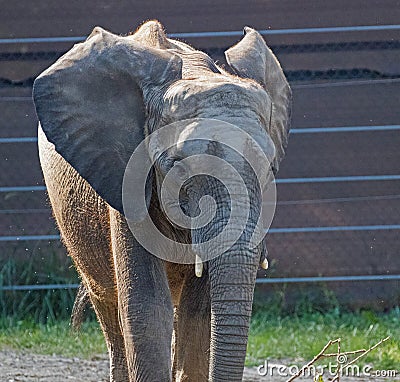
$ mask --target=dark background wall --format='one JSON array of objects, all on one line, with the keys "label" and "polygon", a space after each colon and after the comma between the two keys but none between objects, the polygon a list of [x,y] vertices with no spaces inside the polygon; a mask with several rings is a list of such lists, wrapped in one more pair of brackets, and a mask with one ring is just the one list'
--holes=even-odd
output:
[{"label": "dark background wall", "polygon": [[[399,229],[390,229],[389,225],[399,225],[400,179],[355,181],[354,176],[399,175],[400,146],[399,129],[378,131],[302,133],[291,135],[287,154],[277,179],[320,177],[350,177],[346,181],[278,183],[278,206],[272,228],[297,228],[351,226],[386,226],[378,230],[361,230],[347,229],[342,231],[269,233],[268,238],[271,268],[267,275],[273,277],[380,275],[400,274]],[[99,25],[116,33],[127,33],[147,19],[159,18],[169,33],[242,30],[245,24],[262,30],[396,24],[400,19],[400,1],[393,1],[287,1],[205,1],[201,2],[165,1],[134,2],[74,1],[0,2],[0,39],[36,37],[84,36],[89,34],[94,26]],[[288,77],[294,92],[293,129],[333,127],[399,125],[400,75],[400,29],[364,31],[267,35],[266,40],[276,53]],[[57,231],[43,191],[23,191],[9,187],[43,186],[35,142],[0,143],[0,236],[55,235]],[[36,118],[30,97],[32,80],[61,54],[72,46],[72,42],[0,43],[0,138],[36,136]],[[331,283],[326,285],[337,293],[341,301],[357,306],[371,305],[389,307],[399,303],[399,280],[389,281]],[[40,265],[49,256],[63,256],[64,251],[53,240],[0,241],[0,261],[6,261],[11,255],[15,258],[35,257]],[[223,51],[241,37],[209,37],[205,38],[185,38],[186,42],[205,50],[216,60],[224,64]]]}]

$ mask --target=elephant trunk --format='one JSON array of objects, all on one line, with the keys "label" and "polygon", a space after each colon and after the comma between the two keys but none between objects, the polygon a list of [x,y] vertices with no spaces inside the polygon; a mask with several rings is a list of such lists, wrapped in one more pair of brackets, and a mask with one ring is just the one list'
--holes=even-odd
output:
[{"label": "elephant trunk", "polygon": [[209,270],[211,298],[211,337],[210,360],[210,373],[209,380],[213,382],[226,381],[234,382],[242,380],[251,314],[254,288],[258,264],[257,250],[242,249],[239,245],[235,245],[232,249],[209,262]]},{"label": "elephant trunk", "polygon": [[[240,188],[234,184],[228,192],[224,188],[214,184],[200,194],[212,195],[216,206],[213,222],[203,227],[192,231],[192,240],[194,244],[209,243],[210,246],[198,247],[209,249],[203,251],[207,253],[214,253],[216,257],[208,258],[208,275],[210,283],[211,317],[211,329],[209,382],[220,382],[224,381],[235,382],[242,381],[251,315],[254,289],[256,276],[259,264],[262,245],[252,242],[253,234],[259,229],[257,222],[261,212],[261,192],[259,188],[255,187],[247,175],[242,178],[247,180],[247,193],[234,192]],[[207,212],[207,205],[202,209]]]}]

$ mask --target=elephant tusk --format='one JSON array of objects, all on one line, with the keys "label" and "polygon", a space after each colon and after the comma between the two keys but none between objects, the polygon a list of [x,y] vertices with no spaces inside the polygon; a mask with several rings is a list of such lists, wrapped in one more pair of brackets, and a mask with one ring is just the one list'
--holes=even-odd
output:
[{"label": "elephant tusk", "polygon": [[202,276],[203,268],[203,264],[201,258],[197,255],[196,254],[195,263],[195,274],[197,277],[201,277]]},{"label": "elephant tusk", "polygon": [[269,265],[268,262],[267,258],[263,258],[265,259],[260,263],[261,268],[265,269],[266,270],[267,270]]}]

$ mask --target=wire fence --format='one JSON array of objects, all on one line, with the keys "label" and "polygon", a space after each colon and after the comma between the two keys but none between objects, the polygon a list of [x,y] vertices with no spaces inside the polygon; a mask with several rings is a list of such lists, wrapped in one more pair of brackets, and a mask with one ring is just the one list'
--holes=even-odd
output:
[{"label": "wire fence", "polygon": [[[328,33],[351,32],[391,31],[400,30],[400,25],[395,24],[393,25],[371,25],[339,27],[302,28],[283,29],[271,30],[259,30],[259,33],[263,35],[276,35],[299,34],[313,34]],[[87,36],[69,36],[67,37],[56,37],[22,38],[0,39],[0,44],[11,44],[34,43],[70,42],[80,42],[85,40]],[[243,31],[212,31],[208,32],[169,33],[167,37],[180,39],[191,38],[235,37],[239,37],[243,35]]]},{"label": "wire fence", "polygon": [[[399,294],[393,288],[392,282],[400,279],[399,240],[399,194],[400,176],[393,163],[398,163],[398,132],[400,126],[391,119],[378,125],[362,125],[322,127],[326,115],[320,113],[321,126],[302,127],[300,117],[295,115],[288,152],[294,159],[290,163],[296,163],[296,154],[306,162],[297,168],[298,173],[289,170],[276,180],[278,191],[277,215],[267,237],[269,251],[272,259],[268,278],[259,278],[256,282],[263,284],[341,282],[386,282],[387,288],[377,287],[386,297],[389,305],[398,300]],[[20,71],[18,80],[3,74],[0,79],[0,107],[6,116],[31,110],[20,120],[23,125],[24,136],[14,136],[13,124],[5,118],[1,120],[0,150],[1,154],[0,191],[0,247],[1,251],[0,290],[10,291],[77,288],[77,280],[64,261],[59,261],[63,266],[58,276],[46,281],[46,274],[41,271],[49,256],[64,259],[65,251],[59,242],[60,237],[51,215],[36,154],[35,120],[31,98],[25,94],[15,96],[10,90],[29,90],[38,71],[34,73],[24,66]],[[285,68],[285,61],[300,55],[329,55],[326,60],[335,55],[347,53],[355,63],[355,67],[320,68],[294,67],[285,72],[289,81],[302,97],[302,86],[314,84],[332,88],[342,81],[346,83],[367,81],[373,86],[383,80],[392,85],[400,78],[398,63],[386,62],[375,68],[376,58],[386,52],[399,53],[400,41],[393,39],[369,42],[367,34],[363,41],[272,45],[273,49]],[[33,43],[43,43],[40,51],[0,51],[0,66],[30,62],[42,64],[43,69],[65,52],[53,49],[47,51],[46,44],[82,41],[83,37],[61,37],[53,38],[0,39],[0,46],[18,46]],[[264,35],[360,32],[400,30],[400,25],[312,28],[261,31]],[[172,34],[176,38],[210,38],[210,47],[205,50],[215,59],[222,60],[224,48],[213,48],[213,37],[240,36],[240,31]],[[17,272],[7,276],[9,260],[24,262],[27,257],[41,260],[33,267],[33,277],[22,286]],[[356,55],[366,51],[374,58],[360,65]],[[331,151],[339,152],[341,167],[334,166],[332,157],[325,155]],[[367,173],[361,164],[373,156],[376,164]],[[304,176],[303,168],[318,171],[319,176]],[[358,106],[354,113],[370,113]],[[357,120],[358,115],[351,115],[352,120]],[[305,106],[311,109],[316,105],[310,104]],[[304,157],[304,151],[311,154]]]}]

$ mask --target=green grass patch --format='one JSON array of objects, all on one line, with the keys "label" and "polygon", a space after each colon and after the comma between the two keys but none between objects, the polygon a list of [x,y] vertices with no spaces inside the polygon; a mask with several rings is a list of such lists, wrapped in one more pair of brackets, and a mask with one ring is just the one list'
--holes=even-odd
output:
[{"label": "green grass patch", "polygon": [[[40,255],[37,248],[24,248],[27,250],[26,260],[18,259],[21,255],[21,248],[16,248],[14,253],[1,253],[0,260],[0,286],[21,285],[66,284],[71,284],[80,283],[76,272],[71,265],[71,259],[63,254],[58,254],[54,248],[54,253],[49,252],[45,257]],[[68,320],[70,316],[76,293],[74,289],[51,289],[49,290],[31,290],[27,291],[5,290],[0,290],[0,317],[11,317],[15,321],[20,321],[28,319],[40,323],[46,323],[49,321]]]},{"label": "green grass patch", "polygon": [[[325,314],[318,312],[302,314],[279,315],[273,315],[269,308],[256,308],[253,316],[250,333],[246,365],[260,365],[267,359],[273,360],[282,359],[289,360],[301,365],[304,360],[311,360],[330,339],[342,338],[342,351],[347,351],[370,347],[387,336],[391,336],[390,340],[371,352],[357,365],[372,364],[375,369],[400,369],[400,329],[399,324],[400,310],[396,309],[387,314],[379,314],[368,311],[357,313],[340,313],[336,310]],[[20,321],[2,318],[0,322],[0,349],[28,350],[40,354],[56,354],[68,357],[78,357],[90,359],[106,352],[106,348],[101,331],[97,322],[93,321],[86,322],[78,333],[71,330],[68,321],[54,321],[42,324],[31,321]]]},{"label": "green grass patch", "polygon": [[[395,369],[400,370],[400,309],[395,309],[389,313],[380,314],[369,311],[364,311],[357,313],[340,313],[338,309],[326,313],[316,312],[286,315],[275,315],[267,307],[263,308],[256,308],[253,316],[248,346],[247,365],[259,365],[268,359],[289,359],[301,363],[305,360],[311,360],[324,346],[330,340],[341,338],[341,351],[352,351],[360,349],[367,349],[389,335],[392,338],[361,359],[357,364],[361,366],[369,363],[376,369]],[[333,347],[330,352],[335,352],[337,348]]]},{"label": "green grass patch", "polygon": [[17,321],[4,318],[0,320],[0,349],[11,349],[29,351],[39,354],[55,354],[67,357],[78,357],[88,359],[95,357],[100,354],[106,354],[106,349],[105,342],[99,326],[96,321],[89,321],[83,324],[79,332],[72,330],[68,321],[55,321],[44,324],[36,323],[33,321]]}]

